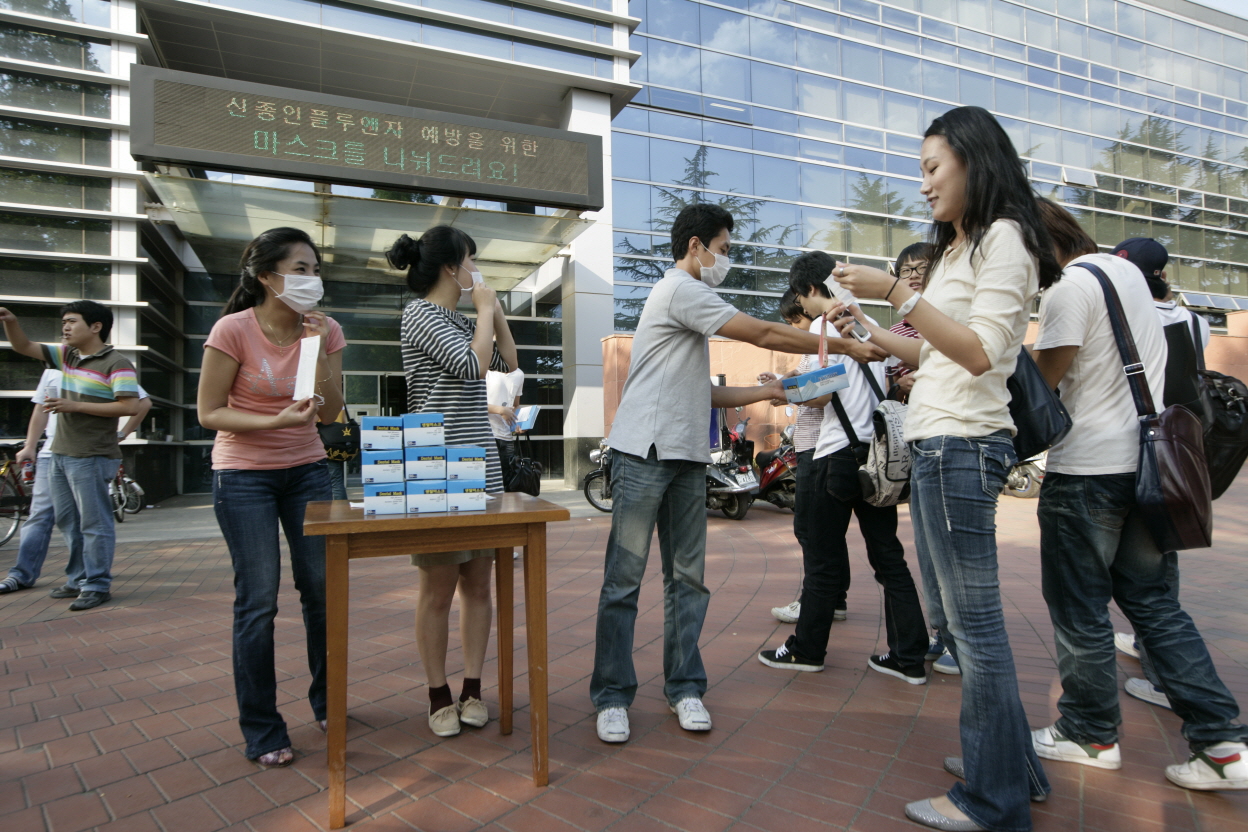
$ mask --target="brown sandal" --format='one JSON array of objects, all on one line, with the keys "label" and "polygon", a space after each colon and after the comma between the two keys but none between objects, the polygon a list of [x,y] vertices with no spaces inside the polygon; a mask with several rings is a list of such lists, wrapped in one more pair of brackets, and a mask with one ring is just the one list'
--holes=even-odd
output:
[{"label": "brown sandal", "polygon": [[286,748],[264,754],[254,761],[267,768],[288,766],[292,764],[294,760],[294,753],[291,747]]}]

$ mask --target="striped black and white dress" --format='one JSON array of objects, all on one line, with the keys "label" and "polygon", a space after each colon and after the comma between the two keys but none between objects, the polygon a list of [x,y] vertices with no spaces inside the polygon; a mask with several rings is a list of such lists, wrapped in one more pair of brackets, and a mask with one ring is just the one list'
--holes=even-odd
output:
[{"label": "striped black and white dress", "polygon": [[[504,490],[500,461],[488,417],[485,375],[471,346],[476,323],[460,313],[419,298],[408,304],[403,313],[401,327],[401,350],[407,385],[408,412],[440,412],[445,416],[446,445],[472,445],[484,447],[487,453],[487,493],[498,493]],[[511,371],[495,346],[489,369],[505,373]]]},{"label": "striped black and white dress", "polygon": [[[500,461],[488,416],[485,375],[471,346],[476,322],[457,312],[418,298],[405,307],[401,323],[401,347],[408,392],[407,412],[439,412],[444,414],[447,445],[473,445],[485,448],[487,456],[487,493],[501,493],[504,489]],[[493,548],[415,555],[411,555],[412,565],[425,567],[458,564],[477,558],[494,556]],[[494,345],[490,369],[505,373],[511,371]]]}]

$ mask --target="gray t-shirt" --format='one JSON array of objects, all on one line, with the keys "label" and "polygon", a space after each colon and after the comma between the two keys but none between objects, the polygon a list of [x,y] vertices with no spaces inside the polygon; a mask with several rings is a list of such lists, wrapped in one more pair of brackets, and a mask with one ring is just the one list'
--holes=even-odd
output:
[{"label": "gray t-shirt", "polygon": [[711,392],[708,338],[739,312],[712,289],[683,270],[671,268],[653,288],[645,304],[633,342],[629,374],[607,443],[615,450],[645,458],[653,445],[659,460],[684,460],[709,463]]}]

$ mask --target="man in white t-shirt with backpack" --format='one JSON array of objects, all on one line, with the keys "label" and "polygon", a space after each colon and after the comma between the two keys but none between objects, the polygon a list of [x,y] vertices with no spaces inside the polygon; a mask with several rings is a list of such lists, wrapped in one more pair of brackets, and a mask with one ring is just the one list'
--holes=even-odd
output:
[{"label": "man in white t-shirt with backpack", "polygon": [[1037,511],[1041,532],[1042,591],[1050,612],[1063,693],[1058,702],[1058,722],[1032,732],[1035,751],[1042,758],[1113,770],[1123,767],[1117,728],[1121,725],[1110,601],[1115,601],[1148,649],[1162,686],[1180,719],[1192,753],[1187,762],[1166,766],[1166,777],[1176,785],[1195,790],[1248,789],[1248,728],[1238,722],[1240,708],[1215,669],[1204,640],[1169,584],[1176,553],[1159,551],[1136,502],[1135,483],[1139,451],[1139,416],[1111,324],[1103,287],[1095,273],[1079,265],[1086,262],[1103,273],[1120,300],[1126,325],[1134,340],[1144,379],[1155,401],[1163,401],[1167,347],[1160,322],[1144,289],[1141,272],[1125,259],[1103,254],[1070,214],[1055,203],[1041,199],[1041,212],[1064,270],[1062,278],[1043,293],[1034,357],[1047,382],[1058,389],[1073,422],[1070,432],[1048,452],[1047,469]]}]

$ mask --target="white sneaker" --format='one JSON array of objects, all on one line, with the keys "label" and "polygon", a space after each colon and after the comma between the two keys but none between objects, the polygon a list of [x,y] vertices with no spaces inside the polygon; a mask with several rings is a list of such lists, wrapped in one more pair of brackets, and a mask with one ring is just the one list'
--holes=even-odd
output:
[{"label": "white sneaker", "polygon": [[1182,787],[1197,790],[1215,790],[1248,789],[1248,747],[1244,743],[1224,742],[1194,754],[1186,763],[1166,766],[1166,776],[1170,781]]},{"label": "white sneaker", "polygon": [[793,624],[797,622],[800,615],[800,600],[795,600],[789,604],[781,607],[776,607],[771,609],[771,614],[782,623]]},{"label": "white sneaker", "polygon": [[1127,694],[1141,700],[1164,708],[1171,709],[1171,705],[1167,695],[1161,690],[1144,678],[1129,678],[1124,687]]},{"label": "white sneaker", "polygon": [[1116,770],[1121,768],[1121,755],[1118,743],[1106,745],[1078,743],[1065,737],[1053,725],[1032,731],[1033,745],[1038,756],[1047,759],[1072,762],[1103,769]]},{"label": "white sneaker", "polygon": [[627,709],[622,707],[609,707],[597,713],[597,733],[600,740],[610,743],[624,743],[630,738],[630,730]]},{"label": "white sneaker", "polygon": [[670,710],[678,716],[680,726],[686,731],[709,731],[712,727],[711,719],[707,710],[700,699],[695,696],[680,700],[676,705],[670,706]]},{"label": "white sneaker", "polygon": [[1117,650],[1122,653],[1138,660],[1139,658],[1139,651],[1135,645],[1135,633],[1114,632],[1114,643]]}]

